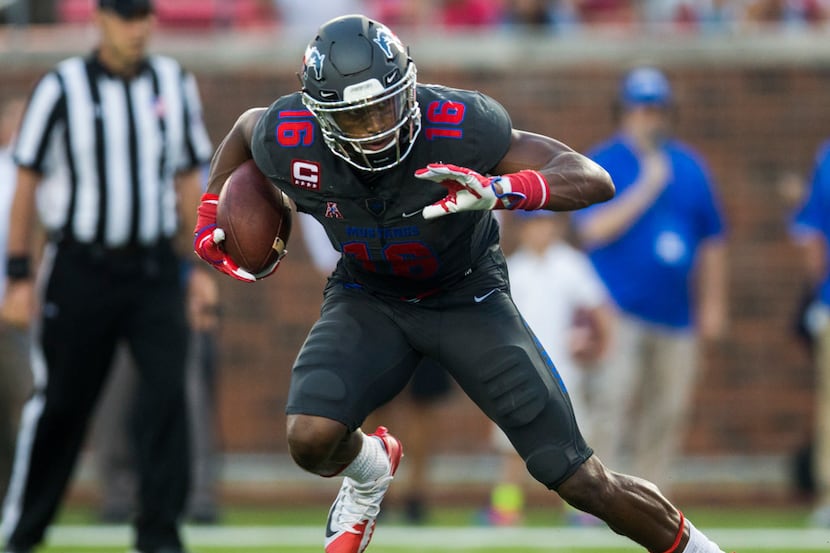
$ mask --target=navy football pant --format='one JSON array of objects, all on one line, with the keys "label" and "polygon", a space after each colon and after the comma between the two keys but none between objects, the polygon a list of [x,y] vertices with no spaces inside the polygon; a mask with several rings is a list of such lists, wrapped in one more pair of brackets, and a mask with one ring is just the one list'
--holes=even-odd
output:
[{"label": "navy football pant", "polygon": [[369,414],[401,392],[422,356],[429,356],[446,369],[482,411],[503,429],[527,465],[530,474],[554,490],[592,454],[578,430],[568,395],[551,361],[524,322],[507,291],[506,281],[490,271],[471,275],[451,291],[413,303],[386,298],[332,280],[327,288],[320,316],[301,349],[292,372],[287,413],[316,415],[336,420],[355,430]]}]

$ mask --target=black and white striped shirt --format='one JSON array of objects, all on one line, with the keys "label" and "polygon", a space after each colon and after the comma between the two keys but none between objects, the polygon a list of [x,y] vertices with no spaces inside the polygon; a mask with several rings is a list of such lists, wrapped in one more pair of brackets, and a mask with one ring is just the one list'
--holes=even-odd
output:
[{"label": "black and white striped shirt", "polygon": [[37,171],[44,176],[38,191],[38,210],[43,224],[52,235],[80,243],[97,244],[109,248],[150,245],[175,233],[177,226],[174,174],[207,163],[212,147],[202,120],[201,103],[195,79],[173,59],[163,56],[150,56],[136,75],[129,80],[112,74],[93,55],[87,58],[74,57],[61,62],[41,79],[34,89],[18,136],[14,157],[17,164]]}]

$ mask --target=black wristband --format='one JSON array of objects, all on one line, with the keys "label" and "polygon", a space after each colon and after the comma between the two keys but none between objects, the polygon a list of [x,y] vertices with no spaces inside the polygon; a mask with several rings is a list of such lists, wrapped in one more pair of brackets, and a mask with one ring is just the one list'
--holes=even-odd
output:
[{"label": "black wristband", "polygon": [[6,275],[9,280],[24,280],[31,277],[31,258],[26,255],[14,255],[7,258]]}]

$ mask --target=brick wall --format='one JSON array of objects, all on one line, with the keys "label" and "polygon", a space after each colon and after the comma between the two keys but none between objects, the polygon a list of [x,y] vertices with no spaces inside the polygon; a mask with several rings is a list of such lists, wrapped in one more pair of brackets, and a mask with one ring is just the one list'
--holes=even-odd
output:
[{"label": "brick wall", "polygon": [[[678,104],[677,132],[704,155],[718,184],[729,223],[731,329],[726,341],[706,349],[705,368],[699,383],[687,449],[692,454],[787,453],[803,443],[811,428],[812,374],[808,360],[791,335],[792,319],[803,276],[796,250],[787,239],[785,222],[791,206],[778,184],[786,173],[807,174],[817,146],[830,132],[830,112],[826,102],[830,79],[827,63],[752,62],[697,63],[687,56],[682,63],[663,63],[674,83]],[[224,312],[219,413],[222,446],[229,451],[284,451],[284,407],[290,365],[318,309],[323,279],[314,273],[296,227],[287,258],[276,277],[253,286],[222,279]],[[549,134],[582,151],[614,129],[612,110],[619,64],[610,54],[609,59],[582,63],[477,65],[470,67],[420,63],[420,80],[484,90],[505,104],[518,128]],[[294,64],[275,70],[216,67],[206,63],[197,67],[209,130],[217,143],[242,109],[266,104],[279,95],[297,89]],[[445,407],[447,428],[438,436],[443,452],[486,448],[487,424],[469,401],[459,395]],[[2,96],[27,90],[41,69],[15,65],[4,69]],[[513,244],[508,226],[504,243],[508,251]],[[390,426],[406,422],[391,419]]]},{"label": "brick wall", "polygon": [[[817,146],[830,132],[830,112],[820,106],[828,88],[828,73],[820,68],[714,68],[669,67],[678,98],[677,130],[706,157],[720,189],[730,229],[731,330],[727,341],[707,349],[704,372],[699,385],[688,448],[691,453],[778,453],[792,450],[804,440],[810,426],[812,373],[806,358],[790,336],[791,320],[800,289],[801,271],[796,252],[787,238],[785,223],[790,208],[779,191],[779,180],[789,171],[806,174]],[[314,273],[296,235],[288,259],[274,280],[253,287],[226,282],[227,308],[222,419],[226,445],[235,449],[282,447],[285,383],[292,358],[315,314],[321,282]],[[522,72],[421,68],[421,80],[484,90],[504,103],[513,116],[515,127],[556,136],[578,149],[585,149],[614,129],[612,110],[617,74],[611,67]],[[275,79],[244,75],[202,78],[206,106],[223,105],[221,114],[207,109],[211,128],[226,128],[235,112],[247,105],[264,104],[274,95],[295,89],[293,74]],[[469,401],[461,396],[446,408],[451,426],[444,448],[459,450],[484,446],[487,425]],[[505,248],[512,248],[510,236],[505,237]],[[231,99],[240,107],[232,111]]]}]

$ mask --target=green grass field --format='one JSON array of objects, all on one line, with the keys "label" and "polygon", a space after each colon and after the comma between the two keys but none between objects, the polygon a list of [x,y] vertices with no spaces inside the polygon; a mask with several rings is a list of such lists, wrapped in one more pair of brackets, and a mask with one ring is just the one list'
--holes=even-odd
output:
[{"label": "green grass field", "polygon": [[[431,522],[423,526],[406,526],[392,513],[379,523],[374,540],[367,553],[636,553],[644,551],[605,528],[572,528],[566,526],[561,513],[541,509],[530,511],[523,527],[502,529],[480,527],[475,525],[475,509],[435,509],[431,516]],[[303,507],[290,509],[233,508],[227,511],[222,524],[214,526],[186,526],[185,535],[191,551],[198,553],[318,553],[322,551],[323,529],[326,507]],[[696,525],[718,541],[727,553],[810,553],[830,551],[830,530],[814,530],[807,526],[808,509],[790,508],[748,508],[690,509],[686,514]],[[74,509],[63,513],[50,532],[47,542],[37,553],[125,553],[129,550],[131,531],[127,526],[98,526],[89,511]]]}]

